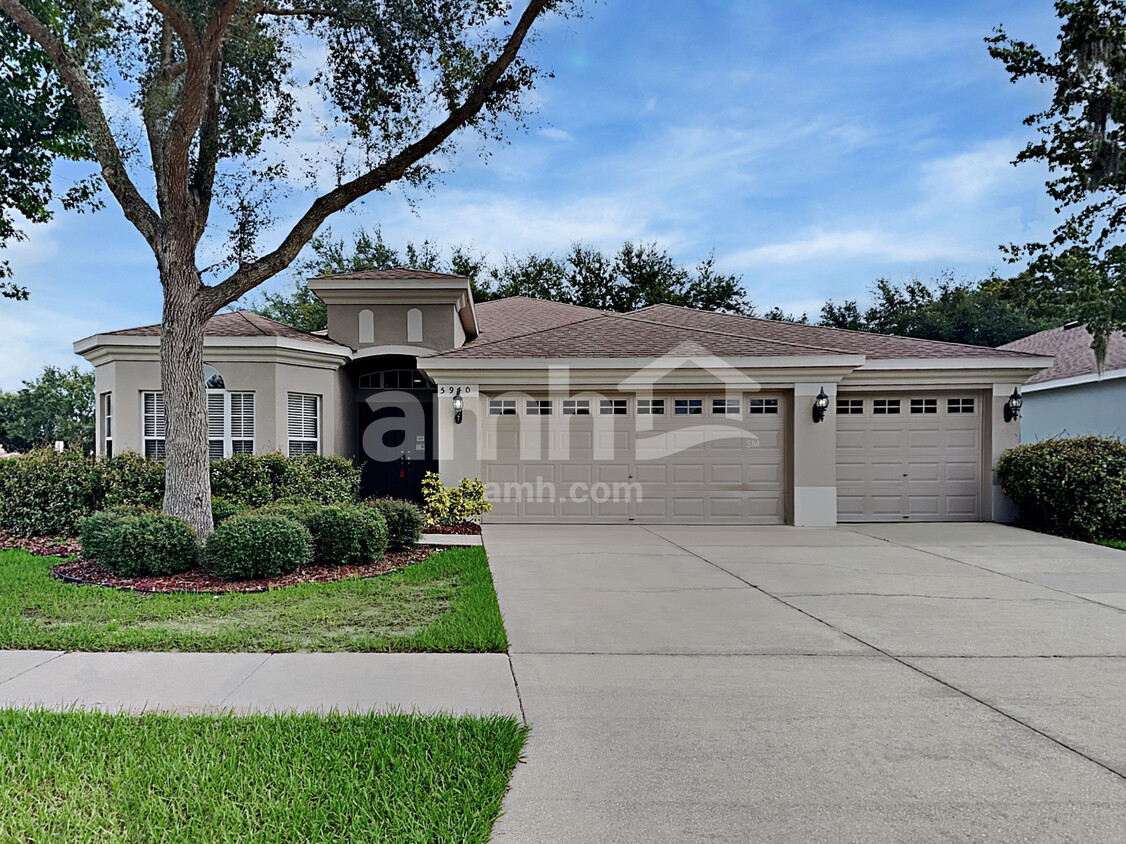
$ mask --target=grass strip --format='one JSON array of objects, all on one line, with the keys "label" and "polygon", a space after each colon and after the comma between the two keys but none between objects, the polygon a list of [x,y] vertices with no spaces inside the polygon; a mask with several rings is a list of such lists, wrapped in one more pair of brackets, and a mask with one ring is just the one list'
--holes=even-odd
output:
[{"label": "grass strip", "polygon": [[265,593],[217,595],[179,594],[143,594],[65,583],[51,577],[49,569],[57,560],[15,551],[0,551],[0,649],[45,649],[93,651],[292,652],[504,652],[508,644],[484,549],[472,547],[443,551],[401,571],[380,577],[325,584],[306,584]]},{"label": "grass strip", "polygon": [[121,842],[257,842],[261,844],[307,842],[487,842],[528,729],[512,718],[393,715],[128,716],[95,713],[0,710],[0,840],[97,844]]}]

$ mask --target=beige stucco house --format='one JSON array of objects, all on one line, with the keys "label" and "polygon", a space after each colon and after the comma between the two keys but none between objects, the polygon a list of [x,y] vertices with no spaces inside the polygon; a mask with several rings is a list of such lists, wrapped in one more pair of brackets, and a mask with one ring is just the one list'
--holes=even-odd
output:
[{"label": "beige stucco house", "polygon": [[[1005,423],[1003,408],[1016,387],[1052,362],[1041,355],[816,327],[660,305],[620,314],[519,297],[475,304],[466,277],[400,269],[311,278],[310,287],[328,305],[328,331],[310,335],[247,312],[219,314],[208,324],[205,353],[212,455],[218,457],[241,452],[343,454],[362,464],[366,491],[415,498],[425,470],[438,469],[447,483],[480,476],[494,504],[492,521],[563,522],[677,522],[826,525],[849,521],[1004,520],[1010,516],[991,471],[1000,453],[1019,442],[1019,419]],[[99,454],[129,450],[159,458],[163,450],[164,419],[158,360],[160,326],[96,334],[74,345],[96,369]]]}]

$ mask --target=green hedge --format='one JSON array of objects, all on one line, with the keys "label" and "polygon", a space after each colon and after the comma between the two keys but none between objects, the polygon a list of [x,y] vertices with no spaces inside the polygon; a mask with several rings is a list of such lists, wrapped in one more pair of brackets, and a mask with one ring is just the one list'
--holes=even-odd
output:
[{"label": "green hedge", "polygon": [[196,566],[199,559],[199,546],[196,535],[191,527],[180,519],[161,513],[146,511],[140,508],[121,508],[97,513],[83,520],[81,528],[81,550],[84,558],[95,560],[119,575],[130,577],[161,576],[185,571]]},{"label": "green hedge", "polygon": [[387,524],[381,513],[374,508],[343,504],[321,505],[314,502],[289,501],[268,505],[255,512],[264,514],[279,515],[299,523],[308,529],[312,537],[314,561],[324,565],[357,565],[382,559],[387,547]]},{"label": "green hedge", "polygon": [[206,541],[203,566],[219,577],[230,580],[268,578],[282,575],[312,562],[312,537],[304,526],[280,514],[268,513],[249,513],[231,517],[216,528]]},{"label": "green hedge", "polygon": [[[41,449],[22,456],[0,460],[0,529],[21,536],[76,536],[82,519],[102,510],[122,506],[161,507],[164,493],[164,465],[127,452],[112,458],[87,458],[76,452],[57,453],[52,449]],[[278,454],[256,456],[242,455],[211,462],[212,499],[221,499],[213,514],[226,518],[234,513],[291,497],[328,504],[351,504],[359,499],[360,471],[347,458],[312,455],[291,458]]]},{"label": "green hedge", "polygon": [[1085,540],[1126,539],[1126,443],[1119,439],[1094,437],[1047,440],[1015,448],[1003,454],[996,468],[1003,491],[1019,506],[1019,524],[1033,529],[1062,536]]},{"label": "green hedge", "polygon": [[420,539],[424,520],[421,510],[411,502],[393,499],[369,499],[364,502],[366,506],[377,509],[383,516],[386,522],[389,548],[404,548],[416,544]]}]

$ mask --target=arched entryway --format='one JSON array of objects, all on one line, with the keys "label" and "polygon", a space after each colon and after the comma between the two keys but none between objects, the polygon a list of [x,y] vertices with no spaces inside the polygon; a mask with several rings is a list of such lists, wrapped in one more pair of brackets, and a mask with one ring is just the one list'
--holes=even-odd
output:
[{"label": "arched entryway", "polygon": [[349,367],[356,395],[357,451],[362,469],[362,487],[364,495],[420,501],[422,480],[426,471],[437,471],[436,437],[434,424],[435,386],[418,368],[415,357],[399,355],[382,355],[358,360]]}]

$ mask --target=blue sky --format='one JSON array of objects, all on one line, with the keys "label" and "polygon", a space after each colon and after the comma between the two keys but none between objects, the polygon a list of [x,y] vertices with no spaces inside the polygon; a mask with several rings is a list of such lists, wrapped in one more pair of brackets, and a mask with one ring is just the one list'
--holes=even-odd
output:
[{"label": "blue sky", "polygon": [[[1058,27],[1048,0],[925,3],[714,0],[604,0],[586,18],[548,24],[534,48],[535,59],[556,73],[535,92],[539,107],[526,132],[515,133],[485,162],[468,143],[434,192],[408,196],[392,190],[329,222],[336,235],[379,223],[393,245],[409,240],[468,245],[495,258],[534,250],[563,252],[575,240],[614,250],[626,239],[656,241],[687,264],[714,252],[721,270],[739,274],[754,305],[815,314],[826,299],[865,298],[875,278],[931,277],[946,268],[967,279],[1010,270],[997,248],[999,243],[1042,238],[1055,222],[1041,169],[1009,163],[1032,134],[1021,120],[1044,105],[1049,92],[1030,83],[1011,85],[1001,65],[989,58],[982,40],[997,24],[1041,46],[1050,47]],[[161,301],[153,257],[115,206],[93,215],[62,215],[7,251],[21,281],[33,290],[30,303],[0,302],[0,388],[13,389],[47,364],[84,363],[71,352],[71,341],[93,333],[160,321]],[[282,211],[296,211],[300,197],[292,197]]]}]

